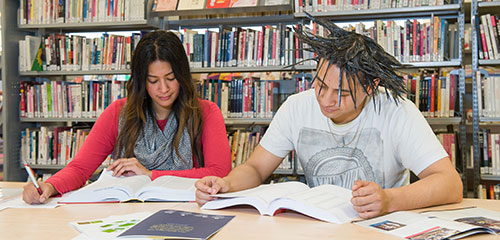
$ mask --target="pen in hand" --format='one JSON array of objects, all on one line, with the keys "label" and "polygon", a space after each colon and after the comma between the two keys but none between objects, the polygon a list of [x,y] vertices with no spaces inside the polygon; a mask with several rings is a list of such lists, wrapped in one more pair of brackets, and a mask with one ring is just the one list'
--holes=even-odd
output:
[{"label": "pen in hand", "polygon": [[36,179],[35,178],[34,173],[30,166],[27,164],[24,165],[27,172],[32,183],[33,183],[37,190],[40,195],[42,195],[43,192],[40,187]]}]

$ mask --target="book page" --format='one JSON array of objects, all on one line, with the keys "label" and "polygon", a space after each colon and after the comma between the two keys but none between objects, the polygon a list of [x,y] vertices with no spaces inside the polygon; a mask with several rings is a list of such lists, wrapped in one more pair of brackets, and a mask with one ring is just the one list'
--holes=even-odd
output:
[{"label": "book page", "polygon": [[88,190],[92,190],[97,189],[102,190],[110,188],[115,188],[126,189],[129,194],[132,195],[142,187],[147,184],[151,182],[150,178],[145,175],[138,175],[126,177],[124,176],[116,177],[112,177],[113,171],[103,170],[102,174],[97,181],[91,184],[86,187]]},{"label": "book page", "polygon": [[294,193],[308,190],[309,188],[306,184],[299,182],[293,181],[291,182],[287,182],[272,184],[264,184],[254,188],[236,192],[212,195],[218,199],[216,199],[208,202],[202,206],[202,209],[218,209],[231,206],[247,204],[254,207],[263,215],[272,215],[272,213],[267,210],[268,206],[272,200]]},{"label": "book page", "polygon": [[0,202],[0,210],[2,210],[8,208],[54,208],[58,206],[59,206],[58,201],[61,199],[58,197],[52,197],[48,199],[46,203],[42,204],[28,204],[23,200],[21,195],[17,196],[15,196],[8,199]]},{"label": "book page", "polygon": [[81,202],[93,202],[116,201],[124,201],[130,199],[138,189],[151,182],[150,178],[144,175],[140,175],[128,177],[112,177],[112,171],[104,170],[97,181],[73,192],[66,194],[60,203]]},{"label": "book page", "polygon": [[343,188],[338,186],[326,184],[315,187],[306,191],[292,194],[273,201],[268,209],[273,212],[281,208],[284,208],[296,211],[324,221],[339,223],[345,223],[359,216],[354,209],[350,201],[352,196],[351,190]]},{"label": "book page", "polygon": [[254,188],[236,192],[220,194],[213,195],[216,197],[221,198],[246,197],[250,197],[258,199],[267,205],[273,200],[291,194],[306,191],[310,188],[305,184],[300,182],[294,181],[286,182],[271,184],[263,184],[259,186]]},{"label": "book page", "polygon": [[417,213],[406,211],[399,211],[375,218],[355,223],[357,224],[381,232],[409,239],[442,239],[470,229],[470,225],[458,222],[432,217]]},{"label": "book page", "polygon": [[195,201],[195,193],[196,189],[194,184],[198,179],[173,176],[162,176],[157,178],[153,181],[139,190],[136,195],[137,198],[146,201]]}]

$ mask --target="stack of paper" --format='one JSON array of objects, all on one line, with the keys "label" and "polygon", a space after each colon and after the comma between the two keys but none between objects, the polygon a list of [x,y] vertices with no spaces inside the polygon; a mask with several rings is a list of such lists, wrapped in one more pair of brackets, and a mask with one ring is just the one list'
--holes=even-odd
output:
[{"label": "stack of paper", "polygon": [[151,215],[151,212],[140,212],[126,215],[112,216],[106,218],[71,222],[69,224],[77,229],[81,234],[73,240],[80,239],[80,240],[87,239],[100,239],[104,240],[109,239],[114,239],[120,234],[127,230],[150,215]]}]

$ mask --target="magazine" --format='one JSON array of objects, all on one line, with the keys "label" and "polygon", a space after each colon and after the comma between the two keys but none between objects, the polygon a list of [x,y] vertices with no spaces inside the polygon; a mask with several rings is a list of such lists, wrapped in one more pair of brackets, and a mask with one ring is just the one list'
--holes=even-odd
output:
[{"label": "magazine", "polygon": [[376,230],[385,233],[412,240],[425,240],[458,239],[479,233],[486,233],[499,235],[500,231],[500,212],[474,207],[475,208],[469,208],[431,211],[419,213],[406,211],[401,211],[392,213],[379,217],[367,220],[356,222],[356,224]]}]

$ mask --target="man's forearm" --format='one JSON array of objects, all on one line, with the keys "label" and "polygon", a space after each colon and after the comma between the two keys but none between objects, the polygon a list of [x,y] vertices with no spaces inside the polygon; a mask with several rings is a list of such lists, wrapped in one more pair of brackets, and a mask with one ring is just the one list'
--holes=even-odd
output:
[{"label": "man's forearm", "polygon": [[233,169],[224,179],[229,183],[229,192],[233,192],[255,187],[259,185],[263,182],[262,178],[257,170],[248,164],[243,164]]},{"label": "man's forearm", "polygon": [[388,189],[384,190],[387,194],[390,200],[388,211],[390,212],[420,208],[436,205],[443,204],[461,202],[463,195],[462,183],[458,174],[456,173],[436,173],[419,180],[416,182],[409,185],[398,188]]}]

